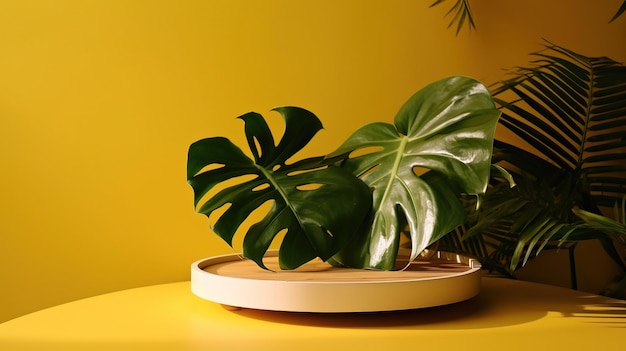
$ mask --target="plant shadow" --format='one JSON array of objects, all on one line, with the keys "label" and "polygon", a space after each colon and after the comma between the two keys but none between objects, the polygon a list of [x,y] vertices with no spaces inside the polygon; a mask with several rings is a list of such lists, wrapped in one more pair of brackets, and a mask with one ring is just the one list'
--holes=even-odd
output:
[{"label": "plant shadow", "polygon": [[626,328],[626,300],[616,300],[599,296],[592,295],[588,296],[579,297],[579,304],[574,309],[562,311],[564,317],[579,319],[587,323],[600,324],[606,327],[613,327]]},{"label": "plant shadow", "polygon": [[[489,301],[480,295],[469,300],[453,304],[420,309],[400,311],[367,312],[349,313],[319,313],[297,312],[267,311],[223,306],[239,316],[262,320],[269,322],[286,324],[340,328],[357,328],[406,327],[447,326],[450,322],[466,320],[488,308]],[[528,320],[519,320],[520,324]]]},{"label": "plant shadow", "polygon": [[380,328],[436,330],[483,329],[523,324],[545,318],[555,318],[547,315],[554,312],[560,317],[571,318],[584,323],[600,323],[615,327],[626,327],[626,301],[616,300],[572,290],[539,284],[500,278],[487,278],[480,295],[468,300],[448,305],[413,310],[399,311],[347,313],[317,313],[270,311],[240,308],[223,307],[240,316],[275,323],[320,327],[365,329]]}]

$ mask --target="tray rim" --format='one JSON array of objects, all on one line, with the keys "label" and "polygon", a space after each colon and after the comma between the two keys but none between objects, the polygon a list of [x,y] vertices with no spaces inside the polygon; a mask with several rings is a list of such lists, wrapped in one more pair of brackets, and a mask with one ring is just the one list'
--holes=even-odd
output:
[{"label": "tray rim", "polygon": [[[389,280],[337,281],[291,280],[274,280],[246,278],[215,274],[204,270],[211,265],[239,261],[242,255],[235,253],[215,256],[198,260],[191,264],[191,291],[198,297],[227,306],[273,311],[327,313],[372,312],[417,309],[449,304],[469,299],[479,294],[481,282],[480,264],[477,260],[453,253],[437,251],[435,255],[448,261],[467,264],[468,270],[443,276],[437,276]],[[271,250],[266,256],[277,256],[277,250]]]}]

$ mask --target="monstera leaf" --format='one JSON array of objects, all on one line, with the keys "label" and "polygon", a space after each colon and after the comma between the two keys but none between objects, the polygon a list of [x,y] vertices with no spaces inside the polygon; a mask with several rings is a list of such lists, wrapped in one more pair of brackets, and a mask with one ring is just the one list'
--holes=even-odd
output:
[{"label": "monstera leaf", "polygon": [[345,154],[355,155],[346,159],[342,166],[364,181],[373,190],[373,215],[361,234],[333,258],[333,263],[354,267],[389,270],[394,267],[402,231],[406,225],[409,229],[412,249],[410,260],[414,258],[432,242],[464,222],[464,210],[458,198],[460,193],[481,194],[485,191],[490,173],[493,136],[500,113],[497,109],[487,88],[477,81],[467,77],[450,77],[428,85],[409,99],[395,117],[394,124],[376,123],[366,125],[357,131],[329,157]]},{"label": "monstera leaf", "polygon": [[[332,161],[322,157],[307,159],[288,165],[288,160],[312,139],[323,126],[318,118],[310,112],[296,107],[276,108],[285,120],[285,132],[276,147],[271,132],[263,117],[255,112],[240,117],[245,123],[245,131],[248,144],[254,159],[248,157],[228,139],[220,137],[203,139],[192,144],[188,153],[187,178],[194,191],[196,210],[208,217],[216,210],[225,208],[211,229],[232,246],[233,238],[243,221],[266,202],[271,202],[270,208],[262,219],[248,228],[243,241],[243,256],[251,259],[264,269],[263,256],[277,235],[286,230],[279,251],[279,260],[281,269],[293,269],[317,257],[327,260],[342,248],[355,235],[357,227],[353,224],[363,222],[371,207],[371,195],[368,187],[360,180],[347,171],[332,165]],[[238,182],[234,185],[226,184],[228,180]]]}]

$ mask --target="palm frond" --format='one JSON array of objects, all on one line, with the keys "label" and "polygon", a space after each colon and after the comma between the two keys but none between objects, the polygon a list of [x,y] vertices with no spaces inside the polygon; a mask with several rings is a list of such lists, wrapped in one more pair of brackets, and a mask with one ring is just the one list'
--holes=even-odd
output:
[{"label": "palm frond", "polygon": [[[468,30],[476,29],[476,27],[472,14],[469,2],[469,0],[457,0],[455,3],[446,14],[445,16],[453,15],[448,27],[449,28],[456,24],[456,34],[457,36],[467,19]],[[609,21],[609,23],[614,21],[626,12],[626,0],[624,0],[620,7]],[[447,0],[436,0],[436,1],[428,7],[433,7],[439,5]]]},{"label": "palm frond", "polygon": [[609,22],[610,23],[612,22],[622,15],[626,10],[626,0],[625,0],[620,7],[616,13],[611,19]]},{"label": "palm frond", "polygon": [[[609,257],[618,260],[619,256],[608,234],[587,225],[575,215],[575,209],[596,213],[626,196],[626,67],[606,57],[587,57],[550,43],[543,51],[533,54],[536,58],[531,67],[519,67],[512,71],[512,78],[498,84],[492,90],[502,114],[500,121],[502,126],[512,131],[518,139],[511,143],[495,140],[492,162],[506,168],[518,184],[511,189],[507,181],[492,175],[492,181],[481,202],[480,210],[470,216],[459,240],[452,241],[458,230],[447,238],[446,246],[455,246],[460,253],[481,254],[488,267],[510,275],[543,250],[576,245],[577,241],[595,239],[600,241]],[[470,240],[477,242],[488,251],[486,255],[464,244]]]},{"label": "palm frond", "polygon": [[[494,92],[503,112],[501,124],[511,130],[523,141],[531,146],[539,157],[554,165],[554,172],[565,172],[573,178],[572,189],[585,197],[577,206],[596,213],[598,206],[610,206],[626,194],[626,67],[606,57],[589,58],[555,45],[548,45],[546,50],[535,54],[538,59],[533,67],[516,69],[514,79],[503,82]],[[536,169],[532,163],[520,165],[527,173],[544,178],[546,169]]]},{"label": "palm frond", "polygon": [[[458,35],[463,26],[467,22],[468,30],[476,29],[476,27],[471,10],[469,0],[457,0],[454,4],[446,14],[446,17],[452,15],[448,28],[453,27],[456,23],[456,35]],[[437,6],[446,0],[437,0],[429,6],[431,7]]]}]

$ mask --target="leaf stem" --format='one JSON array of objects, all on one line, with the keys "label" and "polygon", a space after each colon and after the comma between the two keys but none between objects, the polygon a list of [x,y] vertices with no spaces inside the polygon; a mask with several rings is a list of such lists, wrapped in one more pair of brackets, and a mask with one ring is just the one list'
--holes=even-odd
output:
[{"label": "leaf stem", "polygon": [[380,204],[385,203],[386,197],[391,193],[390,189],[391,189],[396,178],[398,172],[396,171],[399,169],[402,158],[408,142],[408,138],[406,136],[402,136],[400,144],[397,149],[397,153],[394,162],[393,166],[391,169],[392,174],[390,176],[384,192]]}]

